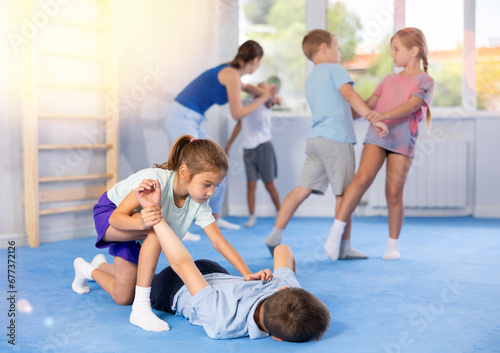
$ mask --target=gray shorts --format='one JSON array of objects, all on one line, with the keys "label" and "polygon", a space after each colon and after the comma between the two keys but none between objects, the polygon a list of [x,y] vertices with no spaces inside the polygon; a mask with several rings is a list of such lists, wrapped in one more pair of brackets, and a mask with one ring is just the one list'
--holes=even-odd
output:
[{"label": "gray shorts", "polygon": [[253,149],[244,149],[244,161],[247,178],[247,182],[253,182],[261,178],[264,183],[272,182],[277,176],[277,166],[274,149],[272,144],[270,141],[259,145]]},{"label": "gray shorts", "polygon": [[306,143],[306,158],[302,172],[297,183],[298,186],[311,189],[313,193],[323,195],[327,189],[330,182],[334,195],[341,196],[354,177],[355,163],[355,157],[353,144],[349,143],[344,143],[321,137],[308,139]]}]

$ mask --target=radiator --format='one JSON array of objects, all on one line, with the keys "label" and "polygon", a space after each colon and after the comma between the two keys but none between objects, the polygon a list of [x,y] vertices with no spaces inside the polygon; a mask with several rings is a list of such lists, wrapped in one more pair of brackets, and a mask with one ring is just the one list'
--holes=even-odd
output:
[{"label": "radiator", "polygon": [[[405,186],[403,197],[405,208],[428,209],[432,208],[453,209],[466,207],[467,197],[467,181],[469,142],[464,139],[446,139],[442,141],[436,141],[429,139],[418,140],[415,156]],[[386,208],[385,189],[386,165],[384,164],[367,193],[369,206],[376,208]]]}]

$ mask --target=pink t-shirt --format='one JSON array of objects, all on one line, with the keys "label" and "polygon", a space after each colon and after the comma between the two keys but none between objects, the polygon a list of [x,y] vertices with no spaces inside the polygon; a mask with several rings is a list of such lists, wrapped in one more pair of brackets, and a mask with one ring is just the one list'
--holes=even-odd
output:
[{"label": "pink t-shirt", "polygon": [[364,143],[368,143],[376,145],[388,150],[408,156],[413,158],[418,134],[418,124],[426,114],[433,97],[435,82],[432,77],[427,74],[412,76],[402,76],[397,73],[393,73],[386,76],[383,80],[377,87],[374,94],[379,97],[375,110],[379,112],[384,112],[395,108],[407,102],[413,95],[420,98],[426,103],[421,108],[410,114],[401,118],[384,120],[390,132],[385,138],[381,139],[372,126],[369,127]]}]

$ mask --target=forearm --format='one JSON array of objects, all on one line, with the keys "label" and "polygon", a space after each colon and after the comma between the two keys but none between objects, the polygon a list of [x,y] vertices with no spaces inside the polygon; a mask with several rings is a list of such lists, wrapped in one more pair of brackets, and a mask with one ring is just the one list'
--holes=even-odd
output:
[{"label": "forearm", "polygon": [[409,101],[409,102],[403,104],[395,108],[382,113],[381,113],[384,117],[386,119],[395,119],[403,117],[408,115],[414,112],[419,109],[422,105],[417,102],[413,102]]},{"label": "forearm", "polygon": [[359,114],[351,107],[351,110],[354,121],[356,119],[358,119],[362,116]]},{"label": "forearm", "polygon": [[113,228],[121,230],[144,230],[144,225],[140,216],[135,217],[131,215],[121,212],[113,212],[109,219],[109,223]]},{"label": "forearm", "polygon": [[221,239],[217,244],[214,244],[214,248],[222,255],[237,269],[240,274],[244,275],[252,273],[252,272],[248,267],[243,259],[233,246],[225,239]]},{"label": "forearm", "polygon": [[266,102],[270,97],[271,96],[266,95],[262,95],[264,96],[261,96],[255,100],[250,104],[245,106],[240,106],[239,109],[235,109],[234,112],[231,108],[231,113],[234,119],[236,120],[240,120],[257,109],[260,106]]},{"label": "forearm", "polygon": [[353,94],[349,94],[347,99],[355,113],[357,113],[357,118],[362,117],[366,117],[367,114],[371,111],[367,105],[356,92]]},{"label": "forearm", "polygon": [[228,142],[227,141],[226,149],[226,153],[228,152],[230,147],[236,138],[239,134],[241,130],[241,121],[238,121]]},{"label": "forearm", "polygon": [[266,93],[265,92],[265,91],[259,87],[248,84],[246,84],[243,90],[253,96],[260,96]]}]

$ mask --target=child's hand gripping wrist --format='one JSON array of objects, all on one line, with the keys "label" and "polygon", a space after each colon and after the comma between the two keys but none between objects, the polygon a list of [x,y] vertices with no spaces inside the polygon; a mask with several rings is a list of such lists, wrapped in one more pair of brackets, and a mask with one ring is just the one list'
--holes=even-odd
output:
[{"label": "child's hand gripping wrist", "polygon": [[161,207],[157,206],[153,206],[155,207],[150,207],[144,208],[141,211],[142,221],[142,225],[144,230],[152,228],[155,225],[159,223],[163,220],[163,216],[161,211]]}]

